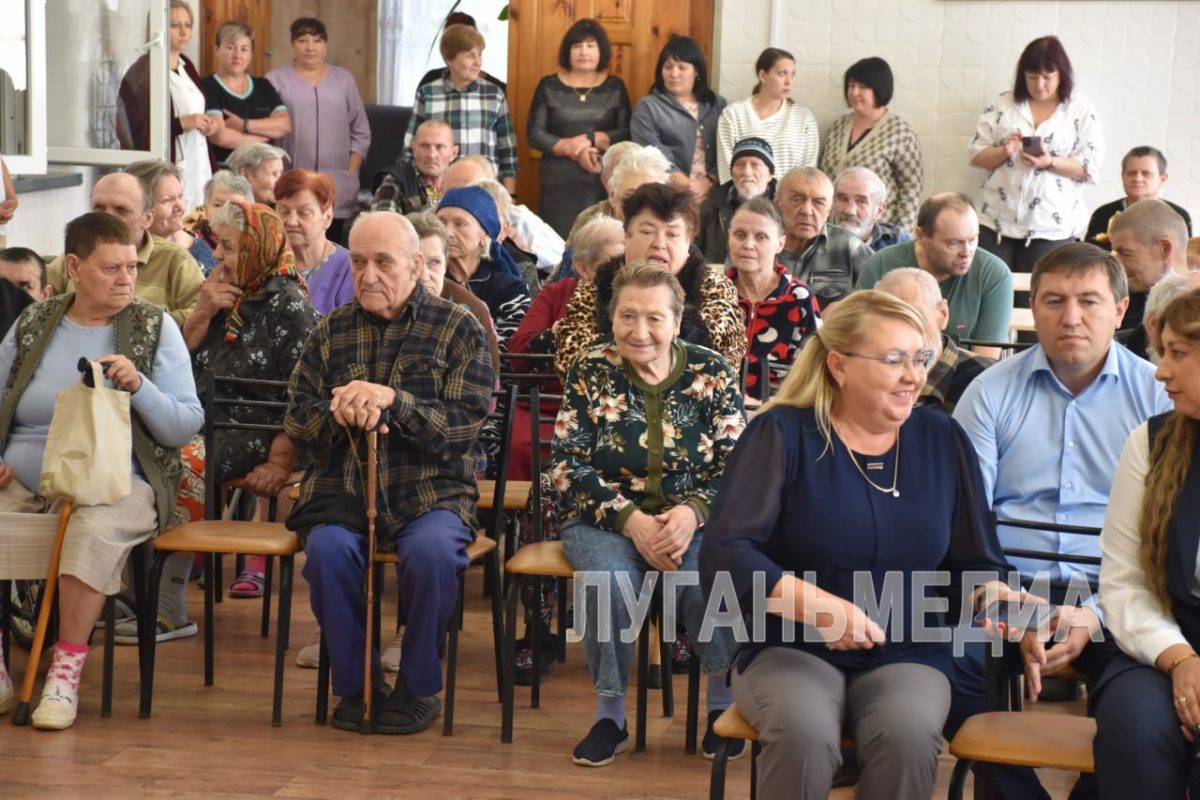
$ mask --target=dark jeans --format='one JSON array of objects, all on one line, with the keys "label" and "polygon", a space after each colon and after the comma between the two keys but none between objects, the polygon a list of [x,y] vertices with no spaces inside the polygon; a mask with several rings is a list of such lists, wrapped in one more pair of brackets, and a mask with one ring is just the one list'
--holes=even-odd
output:
[{"label": "dark jeans", "polygon": [[1041,257],[1063,245],[1071,243],[1074,239],[1051,240],[1045,239],[1023,239],[998,236],[996,231],[981,225],[979,231],[979,246],[1003,260],[1013,272],[1031,273],[1035,264]]}]

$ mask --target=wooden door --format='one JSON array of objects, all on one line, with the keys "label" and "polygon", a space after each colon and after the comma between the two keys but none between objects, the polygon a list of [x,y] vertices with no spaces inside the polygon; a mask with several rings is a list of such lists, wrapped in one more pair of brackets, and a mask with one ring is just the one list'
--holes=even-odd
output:
[{"label": "wooden door", "polygon": [[508,99],[519,143],[518,200],[536,210],[538,203],[537,163],[526,143],[526,125],[533,94],[541,77],[556,72],[559,44],[569,27],[579,19],[595,18],[605,27],[614,50],[609,71],[625,82],[633,106],[649,91],[655,80],[654,69],[661,48],[673,33],[688,35],[698,42],[704,53],[712,75],[713,0],[514,0],[510,3]]},{"label": "wooden door", "polygon": [[249,73],[260,77],[270,70],[271,57],[272,23],[271,2],[267,0],[201,0],[199,25],[197,34],[201,61],[200,72],[202,77],[215,72],[215,34],[220,25],[228,21],[236,21],[246,24],[255,32],[253,58]]}]

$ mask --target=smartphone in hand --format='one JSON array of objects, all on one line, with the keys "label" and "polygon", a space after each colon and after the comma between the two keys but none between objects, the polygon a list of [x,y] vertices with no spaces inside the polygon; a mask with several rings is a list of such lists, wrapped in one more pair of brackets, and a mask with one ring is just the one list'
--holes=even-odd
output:
[{"label": "smartphone in hand", "polygon": [[1022,151],[1031,156],[1037,157],[1044,154],[1043,141],[1041,136],[1027,136],[1022,138]]},{"label": "smartphone in hand", "polygon": [[998,600],[991,603],[973,618],[980,626],[988,619],[994,624],[1000,624],[1009,629],[1022,631],[1040,628],[1050,623],[1058,615],[1058,607],[1047,603],[1023,602],[1007,600]]}]

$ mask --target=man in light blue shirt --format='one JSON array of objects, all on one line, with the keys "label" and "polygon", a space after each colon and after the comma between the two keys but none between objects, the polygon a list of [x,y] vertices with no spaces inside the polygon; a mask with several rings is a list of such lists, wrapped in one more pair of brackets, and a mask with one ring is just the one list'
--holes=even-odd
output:
[{"label": "man in light blue shirt", "polygon": [[[1113,340],[1129,301],[1125,272],[1113,256],[1090,244],[1076,243],[1057,248],[1038,262],[1031,278],[1031,305],[1039,344],[986,370],[966,389],[953,414],[972,440],[979,457],[987,496],[998,517],[1092,527],[1103,525],[1110,487],[1124,443],[1133,429],[1150,417],[1172,407],[1150,365]],[[1114,649],[1100,638],[1101,622],[1093,597],[1080,607],[1062,606],[1057,624],[1070,626],[1064,640],[1047,649],[1035,631],[1027,634],[1021,645],[1030,695],[1036,699],[1043,674],[1051,675],[1072,663],[1091,680],[1098,678]],[[1003,547],[1100,556],[1098,537],[1000,527],[998,533]],[[1098,578],[1098,567],[1058,562],[1012,558],[1012,563],[1028,578],[1042,571],[1052,582]],[[995,779],[1002,797],[1046,797],[1031,770],[996,769]],[[981,709],[982,674],[956,681],[952,720]],[[981,671],[982,662],[961,658],[964,675],[973,665]],[[1098,645],[1087,647],[1095,634]]]}]

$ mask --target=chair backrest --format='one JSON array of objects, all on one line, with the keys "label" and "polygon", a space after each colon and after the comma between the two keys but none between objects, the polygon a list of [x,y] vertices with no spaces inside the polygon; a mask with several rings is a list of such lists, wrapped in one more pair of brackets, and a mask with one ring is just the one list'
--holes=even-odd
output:
[{"label": "chair backrest", "polygon": [[365,109],[371,134],[371,143],[366,156],[359,170],[359,190],[374,192],[373,178],[381,171],[397,163],[404,151],[403,142],[413,110],[409,107],[382,105],[366,105]]},{"label": "chair backrest", "polygon": [[[287,381],[279,381],[221,376],[209,372],[206,379],[207,392],[203,433],[206,453],[205,478],[205,519],[220,519],[221,500],[217,466],[218,432],[236,430],[277,433],[283,430],[283,420],[288,404],[286,400],[243,399],[246,392],[262,394],[274,391],[283,392],[286,398]],[[243,422],[234,416],[238,409],[260,409],[273,421],[266,423]]]},{"label": "chair backrest", "polygon": [[541,478],[544,467],[541,456],[542,446],[550,446],[554,436],[544,437],[541,432],[543,423],[556,421],[557,413],[547,413],[543,410],[549,403],[553,409],[561,406],[563,395],[544,394],[535,386],[531,389],[530,398],[531,412],[530,416],[531,432],[532,486],[531,490],[533,541],[544,541],[544,534],[542,520],[543,496]]},{"label": "chair backrest", "polygon": [[962,339],[957,342],[961,347],[968,348],[983,347],[996,348],[1000,349],[1002,359],[1009,356],[1034,346],[1038,342],[1034,341],[994,341],[970,339]]},{"label": "chair backrest", "polygon": [[494,408],[488,415],[486,423],[480,433],[480,443],[491,443],[495,445],[493,451],[496,455],[496,467],[491,517],[487,526],[488,537],[496,540],[504,518],[504,501],[507,485],[507,473],[517,395],[516,386],[493,390]]}]

